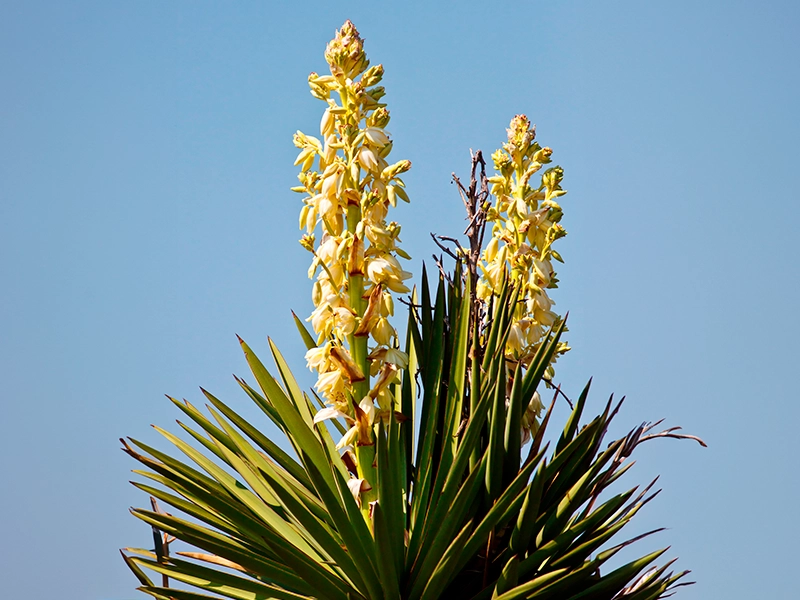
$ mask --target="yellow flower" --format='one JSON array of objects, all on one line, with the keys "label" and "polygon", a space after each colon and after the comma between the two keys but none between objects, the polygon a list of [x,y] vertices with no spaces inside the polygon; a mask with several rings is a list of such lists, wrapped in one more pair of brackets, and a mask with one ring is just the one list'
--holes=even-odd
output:
[{"label": "yellow flower", "polygon": [[511,324],[507,344],[507,350],[510,350],[512,354],[521,355],[527,344],[521,323],[518,321]]},{"label": "yellow flower", "polygon": [[326,372],[320,374],[315,386],[318,391],[331,402],[339,405],[346,404],[345,385],[345,380],[341,372],[338,369],[334,368]]},{"label": "yellow flower", "polygon": [[323,138],[327,139],[334,134],[335,130],[335,117],[331,111],[330,107],[324,111],[320,124],[320,133]]},{"label": "yellow flower", "polygon": [[369,171],[374,172],[378,170],[378,158],[374,152],[367,146],[362,146],[359,152],[358,158],[360,163]]},{"label": "yellow flower", "polygon": [[347,306],[340,306],[333,310],[334,325],[346,336],[348,336],[354,332],[355,328],[355,316],[351,308]]},{"label": "yellow flower", "polygon": [[[487,209],[487,221],[492,223],[492,237],[481,256],[480,269],[481,276],[476,287],[477,296],[486,301],[498,293],[504,271],[508,270],[512,278],[520,287],[520,302],[513,316],[505,351],[509,359],[528,366],[541,345],[548,329],[561,319],[552,309],[554,304],[545,290],[556,286],[557,280],[551,259],[561,260],[561,256],[551,246],[567,233],[559,223],[564,213],[555,199],[566,193],[561,187],[563,170],[556,166],[539,175],[543,166],[551,161],[552,149],[538,145],[534,126],[525,115],[515,115],[507,130],[507,141],[491,156],[497,174],[488,178],[495,204]],[[523,433],[528,437],[535,429],[541,403],[537,396],[525,412]],[[533,181],[535,175],[541,178],[539,184]],[[552,375],[552,362],[548,369]]]},{"label": "yellow flower", "polygon": [[375,284],[383,284],[393,291],[400,293],[406,293],[411,290],[403,284],[403,281],[411,277],[411,273],[404,271],[397,260],[390,255],[386,254],[383,256],[369,260],[366,266],[366,273],[370,280]]},{"label": "yellow flower", "polygon": [[398,349],[385,347],[378,347],[370,353],[369,358],[375,363],[381,364],[384,363],[394,364],[399,368],[406,368],[408,365],[408,355]]},{"label": "yellow flower", "polygon": [[330,343],[326,343],[321,346],[310,349],[306,352],[305,356],[309,370],[326,371],[329,361]]},{"label": "yellow flower", "polygon": [[[300,165],[299,185],[291,189],[305,194],[298,225],[307,232],[300,243],[313,254],[308,276],[315,279],[312,292],[313,310],[308,319],[318,337],[319,348],[310,349],[306,356],[308,367],[318,372],[317,390],[334,406],[317,415],[345,416],[352,427],[360,415],[370,421],[371,408],[353,404],[353,400],[364,396],[370,389],[370,375],[385,383],[380,373],[408,366],[407,356],[390,346],[397,343],[397,333],[388,320],[394,311],[390,293],[408,293],[405,281],[412,276],[401,267],[397,257],[409,257],[399,246],[400,226],[387,220],[389,206],[395,205],[397,197],[409,201],[401,177],[412,165],[408,160],[387,163],[393,145],[385,128],[391,118],[382,101],[385,91],[379,84],[383,76],[383,66],[369,67],[362,40],[353,23],[346,21],[324,51],[331,75],[313,73],[307,78],[312,94],[326,103],[319,124],[321,140],[298,131],[292,140],[299,151],[295,164]],[[368,426],[361,425],[359,444],[367,444],[372,436]],[[384,385],[374,397],[386,402],[383,396],[390,393]],[[318,226],[323,229],[318,242],[315,234]],[[345,447],[353,439],[344,439]]]},{"label": "yellow flower", "polygon": [[364,132],[367,140],[373,145],[377,147],[382,147],[389,143],[389,139],[385,131],[378,127],[367,127]]},{"label": "yellow flower", "polygon": [[534,435],[538,429],[538,419],[544,407],[541,401],[539,393],[535,392],[531,400],[526,408],[521,420],[522,430],[522,443],[526,444],[530,439],[532,431]]},{"label": "yellow flower", "polygon": [[392,339],[395,335],[395,331],[389,322],[385,317],[379,317],[374,327],[371,332],[373,338],[378,344],[386,346],[391,345]]},{"label": "yellow flower", "polygon": [[355,407],[355,418],[351,417],[346,413],[334,407],[326,407],[317,412],[313,420],[315,424],[329,419],[342,418],[352,427],[341,438],[336,447],[340,449],[357,444],[362,445],[371,445],[371,429],[376,417],[376,410],[371,396],[367,396]]}]

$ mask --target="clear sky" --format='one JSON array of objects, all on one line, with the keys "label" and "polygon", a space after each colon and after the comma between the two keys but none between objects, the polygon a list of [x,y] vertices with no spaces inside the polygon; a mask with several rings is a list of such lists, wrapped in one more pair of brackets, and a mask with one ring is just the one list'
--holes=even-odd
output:
[{"label": "clear sky", "polygon": [[248,403],[230,375],[247,373],[234,333],[265,355],[270,334],[310,385],[289,311],[310,312],[309,256],[298,244],[293,131],[316,132],[323,105],[307,93],[306,74],[325,67],[322,50],[347,17],[361,30],[372,63],[384,63],[395,156],[414,164],[406,179],[413,204],[396,211],[416,275],[434,250],[427,233],[459,234],[465,223],[449,173],[467,173],[470,147],[490,153],[502,142],[511,116],[526,112],[566,173],[564,264],[555,298],[561,311],[570,310],[570,354],[559,362],[558,376],[574,395],[594,375],[593,409],[598,410],[610,392],[628,395],[619,430],[662,417],[709,442],[705,450],[691,442],[663,441],[643,447],[628,483],[644,482],[659,472],[664,493],[637,518],[636,528],[670,527],[642,549],[667,545],[699,582],[678,598],[796,599],[796,545],[799,529],[797,346],[800,335],[797,237],[800,79],[800,16],[796,2],[460,2],[295,2],[28,2],[0,3],[0,491],[0,568],[3,598],[133,599],[135,585],[116,549],[151,544],[149,530],[126,512],[148,500],[127,483],[134,464],[117,449],[122,434],[155,442],[149,423],[170,426],[179,413],[162,394],[200,401],[199,384],[241,408]]}]

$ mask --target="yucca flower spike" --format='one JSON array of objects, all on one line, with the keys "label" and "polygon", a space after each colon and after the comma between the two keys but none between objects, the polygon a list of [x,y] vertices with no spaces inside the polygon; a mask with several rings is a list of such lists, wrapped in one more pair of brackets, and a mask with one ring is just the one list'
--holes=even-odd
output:
[{"label": "yucca flower spike", "polygon": [[[560,224],[563,213],[556,199],[567,192],[560,187],[564,171],[557,166],[544,171],[538,182],[533,183],[533,176],[551,161],[552,149],[536,143],[536,129],[525,115],[517,115],[511,120],[507,133],[507,142],[491,156],[496,174],[488,179],[495,201],[487,214],[487,220],[492,226],[492,237],[482,255],[480,266],[482,275],[477,287],[478,296],[486,300],[499,294],[505,271],[520,287],[522,301],[515,315],[506,350],[507,358],[526,365],[540,348],[548,330],[563,319],[552,309],[555,304],[546,291],[557,287],[557,279],[552,260],[562,261],[561,255],[552,247],[555,241],[565,236],[566,232]],[[563,341],[557,350],[554,360],[570,348]],[[552,379],[553,371],[550,365],[547,379]]]},{"label": "yucca flower spike", "polygon": [[[393,143],[385,128],[391,117],[381,100],[385,90],[379,85],[384,73],[381,65],[371,67],[364,51],[364,43],[354,25],[348,20],[327,46],[325,56],[331,75],[310,75],[311,94],[327,103],[320,122],[320,139],[297,131],[293,140],[299,151],[295,164],[301,166],[300,186],[292,189],[306,195],[300,215],[300,227],[306,231],[300,244],[313,254],[308,277],[316,277],[312,297],[315,308],[309,319],[317,338],[317,347],[307,351],[307,365],[318,373],[316,389],[330,406],[319,414],[355,422],[359,404],[373,400],[386,403],[386,394],[375,393],[369,378],[392,376],[385,386],[396,380],[398,371],[407,365],[408,359],[400,349],[397,332],[390,322],[393,311],[392,293],[409,293],[406,282],[411,276],[397,260],[410,258],[399,246],[400,225],[387,221],[389,208],[400,199],[408,201],[401,175],[411,168],[409,160],[387,162]],[[364,434],[355,441],[357,462],[372,460],[369,448],[373,436]]]}]

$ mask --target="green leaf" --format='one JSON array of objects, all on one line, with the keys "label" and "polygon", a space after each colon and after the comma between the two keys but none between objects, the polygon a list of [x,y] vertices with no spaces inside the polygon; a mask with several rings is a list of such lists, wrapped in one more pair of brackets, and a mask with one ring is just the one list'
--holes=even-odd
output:
[{"label": "green leaf", "polygon": [[523,397],[530,398],[538,386],[557,349],[558,343],[566,325],[566,319],[563,319],[555,329],[551,328],[550,332],[542,344],[534,357],[523,381]]},{"label": "green leaf", "polygon": [[412,498],[412,533],[409,548],[409,555],[416,555],[418,549],[415,538],[420,539],[413,532],[421,532],[424,527],[428,513],[428,505],[439,460],[435,450],[437,443],[436,433],[440,414],[440,386],[444,360],[443,351],[445,320],[444,283],[440,279],[433,319],[430,316],[429,296],[426,292],[427,288],[424,277],[421,312],[423,329],[422,333],[424,357],[420,362],[421,373],[423,381],[423,401],[416,464],[416,473]]},{"label": "green leaf", "polygon": [[[175,588],[162,587],[161,586],[144,586],[137,589],[144,592],[160,600],[219,600],[219,596],[211,596]],[[302,598],[311,598],[307,596],[299,596]]]},{"label": "green leaf", "polygon": [[521,461],[521,428],[522,415],[528,406],[523,406],[522,385],[522,369],[518,366],[514,373],[512,388],[509,398],[509,403],[506,413],[506,419],[504,432],[503,473],[502,484],[507,485],[514,478],[520,469]]},{"label": "green leaf", "polygon": [[350,491],[341,475],[328,467],[331,477],[335,482],[335,489],[329,489],[323,482],[323,476],[313,463],[309,463],[308,468],[310,477],[317,487],[320,497],[328,511],[334,524],[354,562],[359,568],[367,589],[362,591],[368,598],[380,598],[380,586],[375,559],[377,551],[372,536]]},{"label": "green leaf", "polygon": [[[136,508],[132,513],[145,522],[167,533],[198,547],[237,562],[235,557],[237,553],[248,553],[248,549],[230,538],[182,519]],[[318,581],[320,586],[326,587],[336,581],[320,564],[316,564],[290,551],[281,555],[284,564],[262,558],[257,571],[278,584],[291,589],[303,590],[309,581]],[[268,532],[263,538],[279,543],[281,542]]]},{"label": "green leaf", "polygon": [[519,560],[516,556],[512,556],[505,565],[501,574],[496,584],[494,593],[492,597],[495,598],[500,595],[516,586],[518,579],[519,572],[518,571]]},{"label": "green leaf", "polygon": [[523,468],[515,479],[506,489],[497,501],[492,505],[466,542],[457,546],[453,545],[447,551],[446,560],[450,554],[454,557],[453,572],[460,571],[486,542],[494,528],[500,524],[512,513],[516,513],[523,503],[525,496],[524,492],[527,488],[531,473],[537,467],[538,461],[532,461]]},{"label": "green leaf", "polygon": [[288,395],[295,407],[297,408],[309,427],[313,427],[313,416],[309,402],[306,396],[301,390],[294,377],[285,360],[272,340],[268,337],[268,342],[281,378],[288,393]]},{"label": "green leaf", "polygon": [[[181,582],[214,592],[218,594],[239,600],[261,600],[265,598],[274,598],[292,600],[307,598],[306,596],[252,579],[241,577],[178,559],[170,558],[170,564],[164,565],[154,561],[134,556],[133,560],[159,573],[165,574]],[[346,600],[347,596],[343,594],[329,597]],[[311,588],[310,593],[315,593],[315,589]],[[308,584],[304,588],[309,589]]]},{"label": "green leaf", "polygon": [[397,425],[393,413],[390,413],[390,421],[388,431],[380,421],[376,434],[376,445],[378,503],[381,507],[381,514],[384,521],[385,537],[382,543],[378,541],[376,535],[376,545],[389,555],[393,564],[393,570],[396,574],[402,571],[404,560],[405,513],[403,503],[403,486],[400,480],[400,471],[396,460],[391,458],[402,456],[399,452],[399,443]]},{"label": "green leaf", "polygon": [[[357,587],[361,587],[365,585],[359,569],[350,556],[342,547],[343,539],[329,527],[325,520],[321,520],[310,507],[314,505],[308,500],[296,495],[294,486],[277,470],[247,445],[246,441],[231,430],[230,435],[250,463],[252,469],[256,469],[265,476],[272,493],[280,499],[282,505],[306,540],[319,548],[335,566],[341,569]],[[330,518],[326,512],[325,517]]]},{"label": "green leaf", "polygon": [[583,411],[588,395],[589,390],[592,382],[591,378],[584,388],[569,417],[564,430],[560,438],[556,447],[556,453],[560,452],[572,440],[579,425],[579,421]]},{"label": "green leaf", "polygon": [[599,598],[598,594],[603,594],[616,593],[620,590],[638,574],[643,569],[654,561],[664,553],[667,549],[663,549],[649,554],[639,559],[630,562],[606,575],[597,583],[579,592],[572,596],[571,600],[591,600],[595,598]]},{"label": "green leaf", "polygon": [[296,451],[308,469],[309,461],[315,466],[325,484],[332,490],[335,486],[329,466],[328,457],[320,441],[298,410],[246,343],[240,341],[247,361],[259,385],[272,406],[278,414],[285,427],[289,438]]},{"label": "green leaf", "polygon": [[310,481],[302,466],[256,428],[227,405],[205,390],[201,388],[201,390],[209,401],[228,419],[234,424],[301,484],[310,490],[312,486]]},{"label": "green leaf", "polygon": [[390,533],[387,521],[384,517],[384,512],[379,502],[373,505],[373,519],[376,545],[379,549],[377,555],[377,565],[382,589],[385,600],[401,600],[399,585],[399,575],[393,549],[395,545],[392,532]]},{"label": "green leaf", "polygon": [[484,459],[475,467],[459,490],[458,494],[444,517],[435,521],[439,526],[430,532],[424,542],[417,560],[411,565],[409,598],[413,600],[423,595],[426,599],[437,598],[449,582],[449,577],[453,570],[447,562],[447,551],[455,545],[461,548],[473,529],[472,522],[464,524],[464,520],[480,490],[482,480],[485,474],[486,462]]},{"label": "green leaf", "polygon": [[[462,408],[468,382],[466,374],[466,368],[469,348],[470,316],[470,304],[467,300],[463,300],[455,307],[451,306],[450,314],[452,319],[452,355],[450,363],[450,371],[448,379],[448,391],[446,403],[445,428],[442,434],[443,440],[443,452],[452,457],[455,453],[458,446],[458,432],[461,422]],[[469,277],[467,279],[466,286],[463,292],[463,297],[468,299],[470,291]]]},{"label": "green leaf", "polygon": [[532,481],[527,487],[525,498],[518,516],[515,528],[512,531],[509,542],[509,548],[513,553],[521,554],[529,547],[536,519],[539,514],[540,504],[546,480],[544,473],[548,464],[545,458]]},{"label": "green leaf", "polygon": [[499,375],[495,390],[494,399],[489,420],[489,438],[487,450],[486,488],[486,502],[491,505],[500,496],[503,479],[505,458],[503,432],[505,428],[506,418],[505,404],[506,400],[506,387],[507,375],[505,365],[502,365],[499,371]]},{"label": "green leaf", "polygon": [[524,598],[539,598],[539,594],[535,593],[551,583],[559,580],[569,572],[565,569],[561,569],[546,573],[522,585],[516,587],[497,597],[497,600],[516,600]]},{"label": "green leaf", "polygon": [[300,320],[296,314],[292,310],[293,319],[298,330],[305,345],[308,351],[317,347],[316,340],[311,335],[302,320]]},{"label": "green leaf", "polygon": [[135,562],[131,557],[127,556],[123,550],[120,550],[120,553],[124,561],[129,568],[142,585],[148,586],[152,586],[153,582],[149,579],[145,573]]}]

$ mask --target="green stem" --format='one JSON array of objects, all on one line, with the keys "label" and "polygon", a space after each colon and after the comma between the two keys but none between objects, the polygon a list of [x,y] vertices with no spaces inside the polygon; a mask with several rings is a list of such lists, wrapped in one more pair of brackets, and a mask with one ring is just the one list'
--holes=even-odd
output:
[{"label": "green stem", "polygon": [[[355,399],[358,403],[369,392],[370,384],[370,376],[367,355],[368,336],[359,336],[349,335],[349,341],[351,353],[354,361],[359,367],[364,375],[365,379],[354,386]],[[366,310],[366,304],[363,298],[364,292],[364,279],[362,274],[348,274],[348,287],[349,303],[351,308],[359,319],[363,317]],[[361,217],[361,208],[355,205],[349,205],[347,212],[347,219],[348,231],[354,234]]]},{"label": "green stem", "polygon": [[[367,524],[371,529],[370,508],[370,502],[377,500],[377,473],[374,465],[375,455],[374,435],[372,437],[373,445],[356,445],[356,455],[358,466],[358,476],[369,484],[372,488],[361,494],[361,513]],[[370,376],[368,356],[368,336],[357,336],[350,334],[349,339],[351,354],[354,361],[359,367],[364,375],[364,380],[357,382],[353,385],[354,400],[359,403],[370,391]],[[364,279],[363,274],[348,274],[348,293],[350,307],[359,319],[363,318],[366,308],[366,304],[363,298],[364,292]],[[354,235],[362,216],[360,206],[356,205],[349,205],[347,209],[347,227],[349,232]],[[349,182],[352,186],[356,190],[359,182]]]},{"label": "green stem", "polygon": [[356,445],[356,454],[358,465],[358,472],[359,478],[363,479],[372,487],[361,494],[361,512],[368,526],[372,529],[372,523],[370,517],[370,502],[378,500],[377,487],[377,470],[375,464],[375,459],[376,447],[374,443],[371,445]]}]

